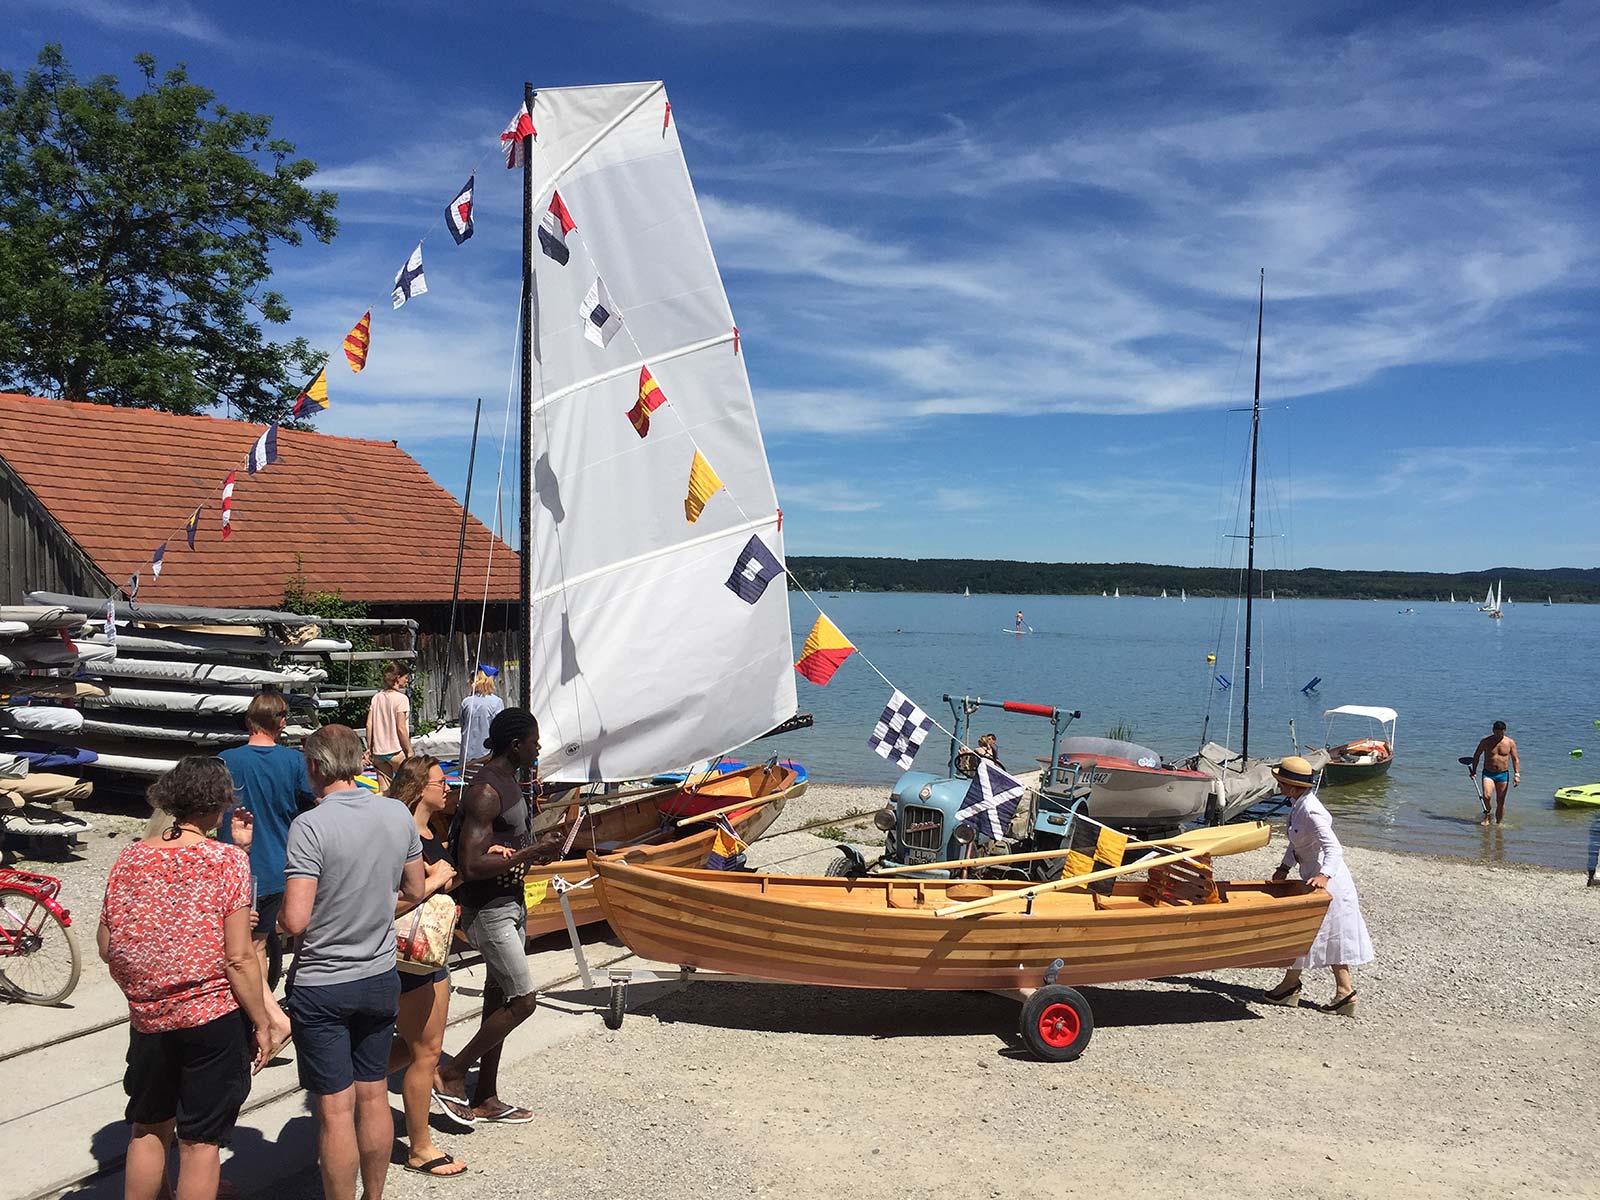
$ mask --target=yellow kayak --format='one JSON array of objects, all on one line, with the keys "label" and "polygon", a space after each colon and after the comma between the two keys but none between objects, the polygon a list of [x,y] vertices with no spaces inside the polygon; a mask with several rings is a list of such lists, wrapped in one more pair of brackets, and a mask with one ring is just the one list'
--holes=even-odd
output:
[{"label": "yellow kayak", "polygon": [[1559,789],[1554,793],[1555,805],[1566,807],[1600,807],[1600,782]]}]

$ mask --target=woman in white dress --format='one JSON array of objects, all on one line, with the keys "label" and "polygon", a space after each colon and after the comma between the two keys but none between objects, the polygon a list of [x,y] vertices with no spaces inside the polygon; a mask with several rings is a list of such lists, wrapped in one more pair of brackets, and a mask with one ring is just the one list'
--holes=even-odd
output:
[{"label": "woman in white dress", "polygon": [[1302,971],[1309,967],[1332,967],[1336,989],[1326,1011],[1353,1018],[1357,999],[1350,968],[1370,962],[1375,957],[1361,910],[1356,886],[1345,862],[1341,845],[1334,833],[1330,816],[1313,789],[1315,777],[1310,763],[1300,756],[1285,757],[1273,773],[1284,795],[1291,800],[1286,852],[1273,880],[1285,880],[1292,865],[1298,866],[1300,877],[1312,887],[1327,889],[1332,900],[1314,944],[1286,972],[1281,983],[1262,997],[1271,1003],[1295,1007],[1300,1002]]}]

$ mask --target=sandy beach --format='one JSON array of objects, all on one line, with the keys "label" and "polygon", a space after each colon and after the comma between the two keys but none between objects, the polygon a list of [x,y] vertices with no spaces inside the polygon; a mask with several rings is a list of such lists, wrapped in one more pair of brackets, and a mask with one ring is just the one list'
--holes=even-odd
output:
[{"label": "sandy beach", "polygon": [[[1592,1139],[1600,1111],[1593,1071],[1600,1048],[1598,890],[1576,875],[1351,848],[1349,854],[1379,958],[1356,976],[1363,1009],[1356,1020],[1259,1004],[1270,972],[1241,971],[1086,989],[1098,1023],[1090,1050],[1074,1065],[1041,1065],[1020,1053],[1014,1002],[981,993],[918,994],[725,984],[634,986],[633,1009],[619,1031],[606,1031],[592,1005],[600,997],[563,984],[509,1045],[501,1090],[541,1113],[533,1126],[438,1134],[442,1145],[474,1167],[473,1190],[496,1196],[692,1197],[705,1195],[982,1197],[1099,1194],[1113,1178],[1121,1189],[1259,1195],[1287,1187],[1308,1196],[1591,1196],[1598,1185]],[[821,871],[833,842],[795,828],[880,803],[879,789],[818,785],[791,806],[750,857],[783,872]],[[244,1135],[230,1174],[248,1194],[311,1198],[320,1194],[302,1118],[273,1146]],[[87,951],[103,871],[136,822],[96,815],[102,830],[80,862],[60,866]],[[1224,861],[1224,873],[1241,879],[1270,872],[1283,843]],[[444,1186],[394,1169],[388,1189],[396,1197],[435,1195]],[[23,1025],[60,1022],[61,1014],[7,1008],[8,1044]],[[284,1098],[267,1107],[305,1111],[285,1065],[269,1069]],[[570,975],[572,959],[558,939],[544,939],[535,956]],[[116,1173],[65,1195],[116,1195]],[[96,961],[85,964],[84,997],[109,985]],[[865,840],[874,831],[861,818],[830,822]],[[113,1083],[122,1065],[116,1058],[90,1067]],[[1308,996],[1327,998],[1327,976],[1309,979]],[[452,1015],[477,1004],[464,982]],[[450,1046],[464,1041],[469,1022],[451,1031]],[[62,1144],[94,1131],[61,1129]],[[588,952],[598,963],[608,948],[596,940]]]}]

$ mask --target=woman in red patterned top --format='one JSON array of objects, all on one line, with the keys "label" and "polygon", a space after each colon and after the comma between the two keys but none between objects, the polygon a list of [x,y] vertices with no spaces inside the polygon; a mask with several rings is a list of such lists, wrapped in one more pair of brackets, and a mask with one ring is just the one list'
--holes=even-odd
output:
[{"label": "woman in red patterned top", "polygon": [[229,1140],[254,1073],[267,1059],[275,1039],[269,1027],[259,966],[252,946],[251,880],[247,855],[248,825],[235,816],[232,847],[209,837],[234,799],[230,772],[219,759],[190,756],[149,788],[150,801],[174,819],[168,831],[132,844],[118,856],[108,879],[97,938],[100,954],[129,1003],[131,1032],[124,1086],[129,1098],[125,1117],[133,1127],[124,1175],[127,1200],[152,1200],[165,1191],[166,1154],[175,1135],[180,1149],[177,1200],[214,1200],[219,1182],[219,1147]]}]

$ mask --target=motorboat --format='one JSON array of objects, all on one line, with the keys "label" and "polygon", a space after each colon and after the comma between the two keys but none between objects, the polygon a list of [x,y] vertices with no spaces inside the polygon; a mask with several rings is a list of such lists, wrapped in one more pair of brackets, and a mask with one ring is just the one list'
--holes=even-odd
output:
[{"label": "motorboat", "polygon": [[[1397,712],[1393,708],[1353,705],[1346,705],[1327,710],[1323,715],[1327,722],[1325,737],[1328,760],[1322,771],[1323,782],[1330,786],[1370,779],[1387,773],[1392,764],[1396,748],[1395,735]],[[1335,743],[1333,739],[1333,728],[1342,716],[1366,720],[1369,724],[1366,735]]]}]

